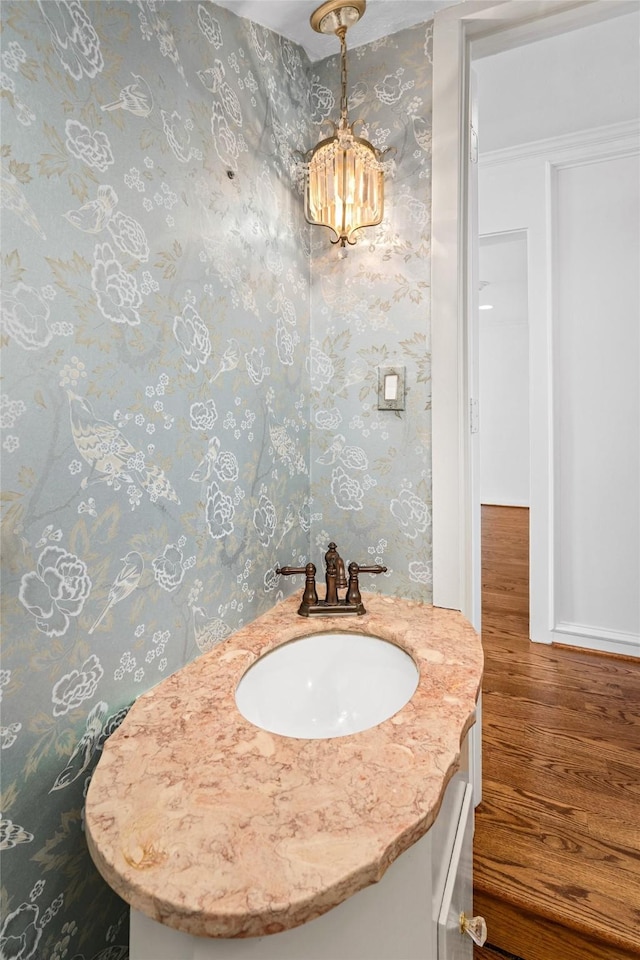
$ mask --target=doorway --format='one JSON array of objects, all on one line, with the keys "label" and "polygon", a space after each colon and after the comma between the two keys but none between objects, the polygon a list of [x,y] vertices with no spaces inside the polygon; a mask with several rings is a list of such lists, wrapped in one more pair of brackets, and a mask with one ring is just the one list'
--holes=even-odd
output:
[{"label": "doorway", "polygon": [[[550,4],[507,3],[474,3],[472,10],[451,8],[436,16],[434,23],[433,209],[432,294],[433,335],[434,565],[434,603],[473,612],[479,584],[470,560],[473,555],[469,416],[472,355],[466,349],[469,288],[467,280],[469,206],[465,170],[471,137],[468,125],[458,118],[467,116],[469,48],[473,40],[473,58],[528,44],[543,37],[562,35],[576,28],[637,9],[626,3]],[[563,144],[552,158],[544,158],[538,168],[540,194],[529,193],[533,216],[538,216],[543,241],[565,226],[553,204],[572,179],[578,180],[587,168],[613,163],[637,150],[637,120],[634,128],[619,129],[620,136],[592,140],[576,163],[575,144]],[[536,327],[544,336],[530,360],[541,380],[545,380],[534,407],[544,425],[551,423],[553,395],[562,387],[549,363],[552,331],[548,318],[558,291],[548,283],[536,283],[531,294],[542,297],[542,323]],[[553,510],[557,479],[551,470],[545,470],[549,480],[539,493],[540,507],[549,520],[531,538],[548,562],[539,567],[543,590],[554,600],[554,564],[558,565],[558,553],[552,549],[557,513]],[[558,436],[542,436],[536,426],[530,437],[536,465],[568,449],[568,444],[558,445]],[[543,245],[535,243],[530,229],[529,265],[536,261],[545,277],[556,266]],[[635,642],[633,629],[618,630],[615,639],[628,648]],[[555,609],[551,607],[540,626],[548,633],[554,624]],[[579,623],[564,616],[563,639]],[[634,397],[627,397],[625,409],[630,409]]]},{"label": "doorway", "polygon": [[[491,341],[478,362],[489,367],[488,408],[480,401],[482,502],[531,506],[531,639],[620,653],[640,652],[640,613],[635,586],[640,579],[640,519],[638,515],[640,410],[637,379],[637,335],[638,298],[635,264],[640,256],[638,99],[627,95],[625,121],[619,121],[625,86],[637,72],[636,38],[640,33],[638,9],[624,16],[572,29],[484,58],[472,58],[478,93],[480,159],[478,177],[479,250],[494,271],[522,246],[521,274],[530,268],[529,334],[522,324],[526,307],[497,323],[496,309],[479,313],[480,340]],[[526,377],[516,344],[530,347],[529,426],[524,417],[518,434],[518,380]],[[584,78],[596,52],[608,86],[597,93]],[[528,462],[531,449],[530,492],[513,472],[514,462]],[[481,298],[492,297],[490,279],[480,268]],[[523,227],[529,242],[514,240]],[[514,115],[509,106],[517,101],[522,111]],[[594,386],[599,399],[592,403]]]},{"label": "doorway", "polygon": [[[459,610],[480,629],[479,497],[475,498],[473,448],[478,437],[470,431],[477,372],[468,323],[475,292],[468,282],[474,254],[469,241],[473,219],[469,201],[469,170],[474,161],[471,101],[471,44],[474,57],[487,56],[638,9],[624,0],[600,0],[577,4],[561,0],[491,0],[447,8],[433,18],[432,207],[431,296],[432,373],[433,603]],[[541,275],[546,282],[531,284],[529,299],[542,298],[543,317],[549,300],[545,275],[550,268],[545,248],[547,200],[556,186],[556,173],[571,156],[571,148],[556,157],[556,168],[545,162],[538,168],[537,190],[528,193],[531,217],[528,229],[529,274]],[[530,360],[539,394],[532,400],[539,416],[530,438],[532,463],[544,473],[554,445],[543,427],[550,422],[549,323],[542,323]],[[538,487],[538,508],[549,520],[531,530],[531,543],[538,555],[552,559],[549,541],[554,524],[551,482]],[[481,796],[481,743],[478,722],[471,737],[472,773],[476,798]],[[531,590],[552,597],[553,581],[549,563],[531,571]],[[637,124],[616,140],[622,151],[638,152]],[[620,648],[640,654],[640,628],[635,635],[623,630]],[[531,629],[549,631],[553,623],[547,615],[531,623]],[[590,162],[597,162],[599,145],[596,139],[590,146]],[[494,230],[510,230],[513,223]]]}]

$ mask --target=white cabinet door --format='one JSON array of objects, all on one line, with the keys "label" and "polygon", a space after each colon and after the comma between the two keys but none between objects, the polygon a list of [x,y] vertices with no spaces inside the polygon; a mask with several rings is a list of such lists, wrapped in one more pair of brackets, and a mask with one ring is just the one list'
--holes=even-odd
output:
[{"label": "white cabinet door", "polygon": [[471,784],[467,784],[461,808],[459,822],[438,919],[438,960],[472,960],[473,952],[473,944],[471,938],[460,930],[460,918],[463,913],[470,919],[473,914],[473,883],[472,879],[473,839],[473,792]]},{"label": "white cabinet door", "polygon": [[432,912],[431,835],[430,831],[392,863],[381,880],[358,892],[325,914],[301,926],[269,936],[230,939],[200,938],[171,929],[135,910],[131,910],[131,960],[339,960],[390,960],[395,957],[404,960],[435,960],[436,948],[435,925]]}]

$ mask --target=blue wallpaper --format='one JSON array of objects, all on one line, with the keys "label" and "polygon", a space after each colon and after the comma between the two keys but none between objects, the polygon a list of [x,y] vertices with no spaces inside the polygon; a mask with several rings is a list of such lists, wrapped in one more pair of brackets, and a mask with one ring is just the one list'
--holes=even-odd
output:
[{"label": "blue wallpaper", "polygon": [[[341,260],[322,229],[311,235],[303,217],[294,156],[317,141],[321,123],[334,112],[338,81],[334,59],[314,64],[292,43],[209,2],[166,0],[44,0],[25,2],[2,3],[1,439],[2,451],[2,758],[0,951],[5,960],[124,960],[128,955],[128,909],[101,880],[88,857],[83,832],[83,797],[104,742],[137,696],[302,585],[275,577],[277,563],[320,562],[329,539],[336,538],[345,559],[386,563],[390,572],[364,587],[430,599],[429,240],[430,75],[428,27],[419,27],[358,50],[350,58],[352,117],[362,109],[372,142],[397,149],[385,220]],[[376,365],[397,362],[407,367],[407,411],[397,414],[375,409]]]},{"label": "blue wallpaper", "polygon": [[[431,600],[431,364],[430,360],[431,66],[432,22],[351,50],[349,60],[349,119],[366,118],[364,132],[378,149],[393,148],[395,155],[385,193],[385,216],[380,226],[362,232],[362,238],[342,260],[328,243],[329,231],[316,227],[313,234],[311,336],[308,364],[311,381],[311,466],[314,520],[312,548],[316,553],[333,537],[343,556],[361,563],[387,565],[387,574],[362,577],[366,589],[422,600]],[[406,373],[406,410],[399,412],[378,409],[378,366],[404,366]],[[336,91],[340,64],[333,58],[312,65],[316,82]]]}]

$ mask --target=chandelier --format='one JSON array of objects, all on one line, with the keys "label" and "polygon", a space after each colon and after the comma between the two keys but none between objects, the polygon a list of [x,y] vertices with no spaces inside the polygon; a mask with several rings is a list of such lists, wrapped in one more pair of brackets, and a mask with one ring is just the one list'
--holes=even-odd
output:
[{"label": "chandelier", "polygon": [[310,21],[313,29],[322,34],[334,33],[340,41],[341,53],[341,97],[339,122],[331,121],[334,129],[333,136],[322,140],[302,157],[305,163],[305,218],[309,223],[328,227],[336,237],[331,242],[342,246],[355,244],[354,234],[358,229],[380,224],[384,211],[384,172],[383,159],[390,151],[381,152],[365,139],[356,135],[354,129],[359,120],[349,123],[347,113],[347,58],[346,35],[348,28],[358,22],[365,10],[367,0],[327,0],[312,14]]}]

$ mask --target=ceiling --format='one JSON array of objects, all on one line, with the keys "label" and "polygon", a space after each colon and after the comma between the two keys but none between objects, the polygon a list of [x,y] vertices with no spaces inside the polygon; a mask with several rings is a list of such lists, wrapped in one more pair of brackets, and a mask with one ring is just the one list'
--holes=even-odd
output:
[{"label": "ceiling", "polygon": [[[310,25],[310,17],[322,0],[214,0],[217,4],[244,18],[255,21],[302,46],[312,61],[320,60],[335,53],[337,41],[333,35],[327,36],[315,32]],[[376,40],[405,28],[431,19],[435,12],[460,2],[460,0],[368,0],[364,17],[348,34],[349,49]]]}]

